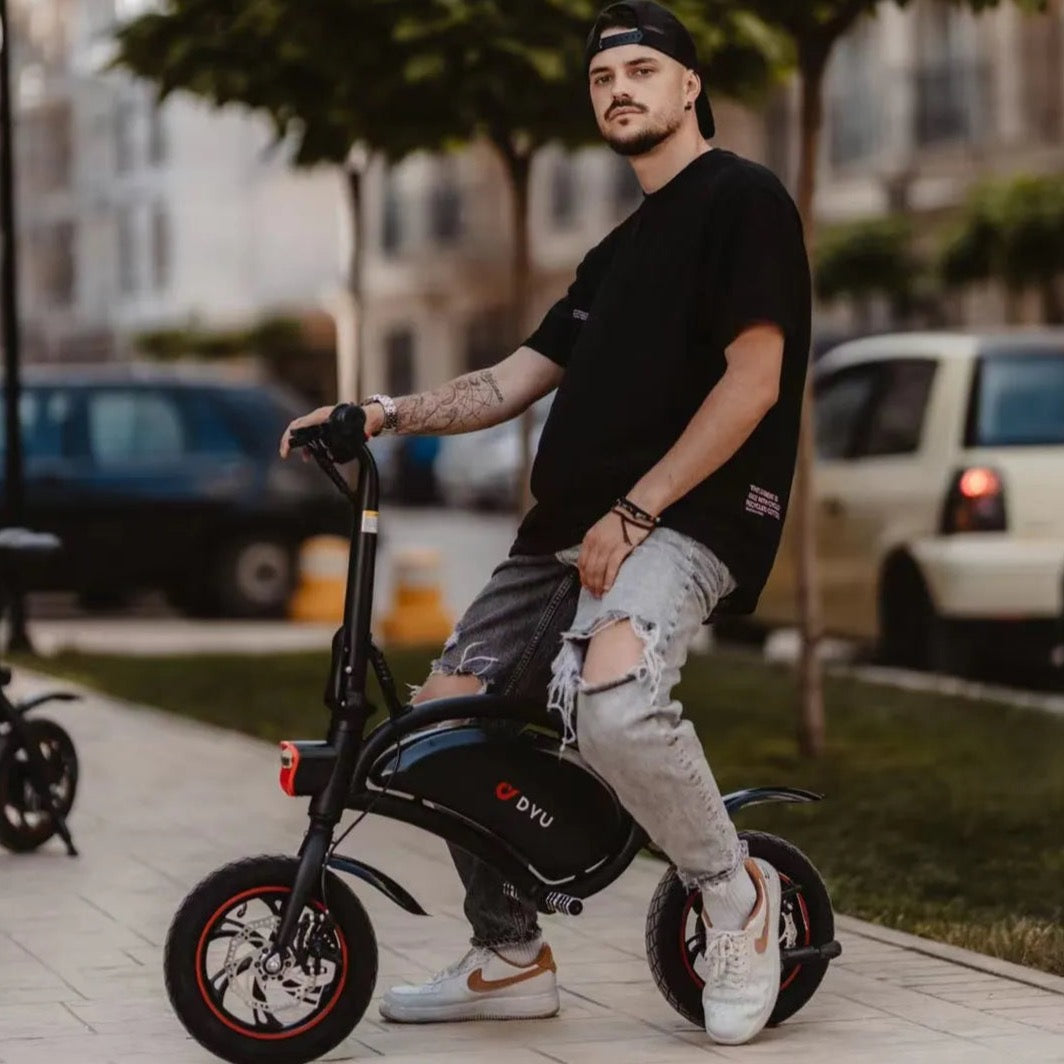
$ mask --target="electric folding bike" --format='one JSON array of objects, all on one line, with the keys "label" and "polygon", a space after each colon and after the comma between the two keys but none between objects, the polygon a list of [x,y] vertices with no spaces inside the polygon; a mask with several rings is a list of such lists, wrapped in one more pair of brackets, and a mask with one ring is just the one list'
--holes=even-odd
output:
[{"label": "electric folding bike", "polygon": [[[384,873],[336,850],[335,832],[346,809],[379,814],[423,828],[495,866],[512,894],[532,900],[541,913],[580,914],[585,899],[612,883],[651,842],[606,784],[571,747],[561,750],[561,721],[538,700],[486,694],[431,700],[415,706],[401,704],[388,665],[370,635],[378,509],[378,474],[364,437],[365,415],[358,406],[341,405],[322,426],[295,431],[291,443],[306,448],[355,509],[343,624],[335,634],[325,700],[331,716],[325,740],[281,742],[280,786],[291,796],[309,797],[309,823],[297,856],[258,856],[228,864],[204,879],[183,901],[168,932],[164,966],[170,1003],[192,1036],[213,1053],[237,1064],[310,1061],[326,1053],[349,1034],[367,1009],[378,973],[374,931],[358,898],[331,870],[349,873],[379,890],[411,914],[426,914],[409,892]],[[781,990],[770,1022],[778,1023],[798,1010],[817,989],[830,959],[839,954],[830,900],[816,869],[796,848],[770,834],[745,833],[751,854],[773,862],[783,882]],[[701,1026],[704,940],[700,891],[687,891],[668,865],[649,907],[645,941],[652,976],[670,1004],[691,1022]],[[821,796],[789,788],[757,788],[726,796],[729,811],[764,801],[807,802]],[[366,733],[375,709],[366,696],[367,669],[372,666],[387,705],[387,718]],[[337,466],[359,458],[357,486],[353,492]]]},{"label": "electric folding bike", "polygon": [[[38,848],[58,833],[71,856],[78,855],[65,822],[73,804],[78,780],[78,761],[74,745],[69,735],[59,724],[45,718],[27,719],[27,714],[49,701],[74,701],[80,696],[67,692],[47,692],[14,704],[3,689],[13,680],[11,670],[0,665],[0,846],[15,852],[27,852]],[[0,530],[0,599],[6,599],[11,580],[11,569],[21,558],[55,552],[62,544],[55,535],[8,527]]]}]

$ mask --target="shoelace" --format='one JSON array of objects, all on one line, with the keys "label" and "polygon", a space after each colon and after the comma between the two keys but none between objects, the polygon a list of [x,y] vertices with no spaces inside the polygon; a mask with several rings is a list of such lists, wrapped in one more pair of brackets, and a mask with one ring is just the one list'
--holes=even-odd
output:
[{"label": "shoelace", "polygon": [[740,936],[722,933],[711,936],[707,944],[705,954],[709,969],[707,981],[720,988],[742,989],[745,985],[749,969],[749,956],[747,951],[742,948],[742,941]]}]

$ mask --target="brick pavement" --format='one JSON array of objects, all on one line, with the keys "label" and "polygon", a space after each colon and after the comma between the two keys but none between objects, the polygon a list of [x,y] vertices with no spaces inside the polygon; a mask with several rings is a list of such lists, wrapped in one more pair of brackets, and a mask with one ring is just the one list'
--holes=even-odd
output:
[{"label": "brick pavement", "polygon": [[[55,841],[33,856],[0,853],[0,1064],[205,1064],[212,1059],[189,1039],[171,1012],[162,986],[161,949],[170,918],[183,895],[200,877],[227,860],[261,852],[293,852],[303,823],[305,804],[286,798],[276,786],[276,754],[266,743],[90,695],[86,703],[54,710],[74,735],[82,763],[82,786],[71,823],[83,856],[70,860]],[[374,1002],[354,1033],[328,1060],[386,1060],[391,1064],[545,1064],[673,1064],[711,1060],[974,1064],[1064,1062],[1064,981],[842,918],[840,936],[845,952],[832,966],[816,998],[795,1018],[746,1047],[718,1048],[669,1009],[654,987],[645,964],[642,939],[644,912],[661,867],[640,859],[619,882],[591,901],[580,919],[549,918],[548,935],[559,961],[563,1012],[552,1020],[408,1027],[381,1022]],[[465,946],[460,893],[442,842],[416,831],[370,817],[344,846],[383,868],[410,889],[434,916],[411,918],[370,888],[353,884],[373,920],[380,947],[380,991],[388,982],[430,972],[455,959]],[[322,733],[324,719],[313,703],[308,705],[306,737]],[[39,687],[37,678],[22,676],[22,687]]]}]

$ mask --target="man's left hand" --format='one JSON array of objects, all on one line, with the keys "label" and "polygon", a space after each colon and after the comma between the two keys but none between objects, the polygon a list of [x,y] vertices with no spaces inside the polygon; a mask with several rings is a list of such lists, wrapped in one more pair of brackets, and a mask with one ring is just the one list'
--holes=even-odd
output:
[{"label": "man's left hand", "polygon": [[598,598],[612,587],[621,565],[627,557],[651,533],[630,522],[627,523],[627,535],[631,543],[626,542],[621,517],[618,513],[611,511],[589,529],[583,540],[578,560],[578,567],[583,587]]}]

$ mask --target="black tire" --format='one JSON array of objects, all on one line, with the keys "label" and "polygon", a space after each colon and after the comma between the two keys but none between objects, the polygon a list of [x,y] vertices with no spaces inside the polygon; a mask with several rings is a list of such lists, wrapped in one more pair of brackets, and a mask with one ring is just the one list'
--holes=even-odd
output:
[{"label": "black tire", "polygon": [[217,604],[222,616],[248,618],[270,618],[283,616],[295,585],[296,553],[291,543],[269,534],[250,534],[231,541],[218,552],[215,573]]},{"label": "black tire", "polygon": [[[300,917],[305,929],[296,935],[305,948],[305,968],[291,955],[282,974],[270,977],[255,967],[270,933],[261,931],[262,921],[274,918],[295,880],[299,859],[285,856],[261,856],[230,863],[208,876],[184,899],[169,929],[164,954],[165,981],[171,1005],[191,1036],[212,1053],[235,1064],[302,1064],[326,1054],[346,1037],[362,1017],[370,1001],[377,977],[377,946],[372,926],[359,900],[335,874],[326,871],[324,879],[326,907],[317,888],[311,904],[322,919],[308,942],[310,905]],[[270,1008],[257,1008],[264,1018],[258,1024],[242,990],[254,1001],[268,1002],[270,991],[291,1009],[308,1003],[284,992],[296,981],[322,975],[308,970],[315,964],[324,971],[331,965],[333,974],[317,995],[327,1003],[315,1005],[308,1014],[282,1023]],[[218,974],[211,972],[210,946],[228,942]],[[234,930],[253,904],[252,916],[262,917]],[[233,929],[215,939],[210,933],[229,922]],[[213,985],[228,967],[233,968],[218,991]],[[233,953],[241,942],[248,947],[242,955]],[[243,1004],[244,1017],[231,1010]]]},{"label": "black tire", "polygon": [[936,610],[924,580],[914,562],[907,558],[900,558],[889,565],[883,573],[879,607],[880,660],[889,665],[961,676],[966,675],[972,668],[972,642],[969,633],[959,624],[941,616]]},{"label": "black tire", "polygon": [[[646,922],[646,951],[653,978],[668,1003],[692,1024],[704,1029],[702,998],[703,981],[694,965],[702,947],[700,911],[701,892],[685,890],[676,874],[675,866],[669,866],[651,899]],[[801,945],[823,945],[834,939],[834,920],[829,895],[816,869],[800,850],[776,836],[759,832],[741,832],[749,847],[750,856],[765,859],[778,870],[785,892],[789,884],[799,884],[800,892],[784,897],[780,929],[781,941],[793,946],[792,937]],[[773,1027],[796,1013],[815,993],[827,969],[827,960],[784,969],[781,975],[781,989],[768,1024]]]},{"label": "black tire", "polygon": [[[52,837],[57,829],[56,820],[29,781],[26,750],[16,743],[14,733],[8,732],[0,741],[0,846],[14,852],[27,852],[37,849]],[[76,797],[79,769],[76,752],[70,736],[61,726],[46,718],[25,720],[22,725],[45,759],[49,784],[58,800],[60,810],[65,819]]]}]

